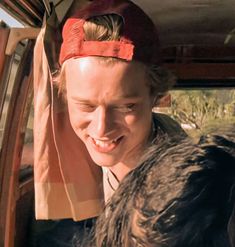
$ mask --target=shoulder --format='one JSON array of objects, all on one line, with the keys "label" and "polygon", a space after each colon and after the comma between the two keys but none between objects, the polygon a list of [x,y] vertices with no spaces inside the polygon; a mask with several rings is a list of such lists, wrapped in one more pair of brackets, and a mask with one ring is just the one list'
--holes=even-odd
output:
[{"label": "shoulder", "polygon": [[153,113],[153,119],[155,126],[159,127],[162,131],[170,136],[177,136],[186,137],[187,135],[185,131],[182,128],[178,122],[177,122],[169,116],[165,114],[161,113]]}]

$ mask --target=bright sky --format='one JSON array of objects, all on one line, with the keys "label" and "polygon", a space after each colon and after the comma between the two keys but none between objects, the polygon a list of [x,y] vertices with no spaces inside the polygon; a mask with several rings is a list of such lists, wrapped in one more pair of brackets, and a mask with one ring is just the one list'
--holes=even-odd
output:
[{"label": "bright sky", "polygon": [[23,27],[23,25],[15,19],[8,14],[1,8],[0,9],[0,20],[2,20],[11,27]]}]

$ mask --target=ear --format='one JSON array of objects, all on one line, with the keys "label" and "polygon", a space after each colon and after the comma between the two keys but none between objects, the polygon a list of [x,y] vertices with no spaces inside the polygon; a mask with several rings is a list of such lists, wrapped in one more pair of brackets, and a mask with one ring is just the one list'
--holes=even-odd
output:
[{"label": "ear", "polygon": [[171,95],[172,94],[168,93],[167,94],[160,98],[160,99],[157,97],[156,96],[153,100],[153,107],[161,107],[159,108],[164,107],[171,107]]}]

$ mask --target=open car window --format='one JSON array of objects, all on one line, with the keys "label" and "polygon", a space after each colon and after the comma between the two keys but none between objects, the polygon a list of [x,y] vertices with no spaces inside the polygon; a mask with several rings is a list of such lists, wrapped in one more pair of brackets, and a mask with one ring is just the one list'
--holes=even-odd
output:
[{"label": "open car window", "polygon": [[[226,125],[235,124],[235,7],[234,0],[215,1],[211,0],[206,1],[168,0],[160,2],[155,0],[132,0],[141,7],[151,16],[158,27],[162,46],[163,61],[164,65],[174,72],[178,78],[177,84],[161,107],[156,107],[154,111],[166,113],[176,120],[188,134],[197,140],[200,135],[213,131],[222,126]],[[19,41],[12,54],[4,57],[5,47],[1,47],[4,33],[10,32],[10,27],[2,23],[0,37],[1,42],[0,49],[2,55],[0,59],[0,71],[4,78],[4,83],[0,82],[0,147],[1,153],[0,166],[0,246],[4,242],[5,246],[27,246],[25,241],[29,240],[27,231],[31,225],[31,221],[34,216],[33,211],[34,186],[33,181],[33,114],[32,63],[34,41],[27,38]],[[25,28],[18,30],[18,35],[28,28],[40,28],[45,14],[50,15],[54,5],[58,6],[56,10],[59,17],[63,18],[63,8],[69,1],[70,5],[74,0],[26,0],[18,1],[0,0],[0,5],[9,13],[24,24]],[[84,3],[89,0],[78,0],[75,2]],[[1,72],[1,61],[4,68]]]},{"label": "open car window", "polygon": [[164,113],[168,114],[177,121],[186,132],[192,137],[196,139],[201,135],[210,133],[227,126],[235,125],[235,89],[231,88],[224,89],[224,88],[199,89],[191,88],[192,89],[186,88],[188,89],[172,90],[170,93],[170,99],[165,106],[155,108],[155,111]]}]

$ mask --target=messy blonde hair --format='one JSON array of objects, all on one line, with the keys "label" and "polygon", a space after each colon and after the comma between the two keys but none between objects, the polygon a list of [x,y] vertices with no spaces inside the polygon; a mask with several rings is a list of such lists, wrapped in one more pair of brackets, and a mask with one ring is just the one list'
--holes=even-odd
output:
[{"label": "messy blonde hair", "polygon": [[[91,18],[84,23],[84,27],[85,39],[88,41],[94,40],[99,41],[104,41],[119,40],[123,25],[123,21],[122,17],[116,14],[108,14],[106,15],[96,16]],[[145,64],[146,68],[146,72],[148,79],[148,85],[150,88],[150,93],[154,100],[156,106],[158,102],[174,84],[176,80],[175,76],[166,69],[160,66],[152,64]],[[57,81],[58,81],[59,93],[66,98],[65,72],[66,60],[62,65],[60,74]],[[97,57],[100,62],[110,66],[123,60],[118,58],[110,57]]]}]

